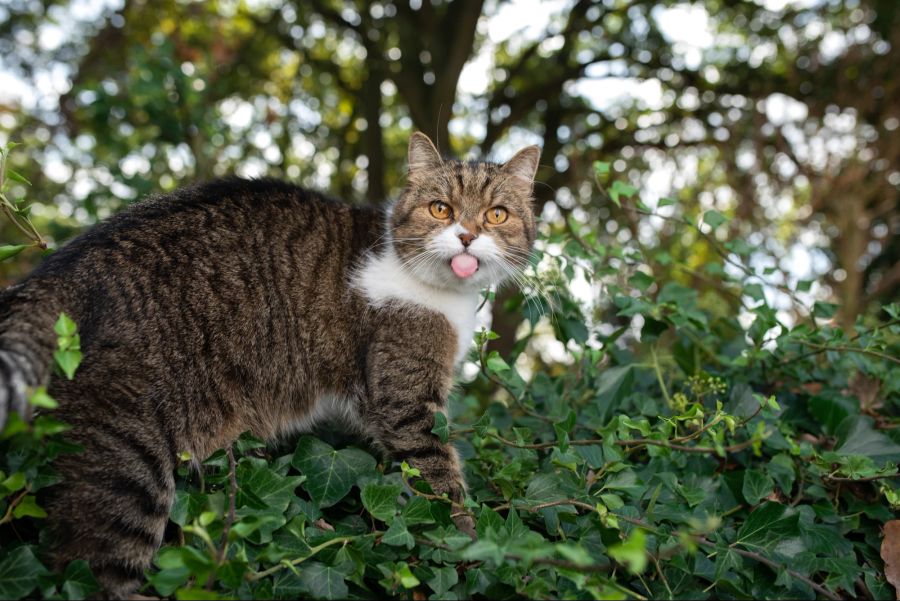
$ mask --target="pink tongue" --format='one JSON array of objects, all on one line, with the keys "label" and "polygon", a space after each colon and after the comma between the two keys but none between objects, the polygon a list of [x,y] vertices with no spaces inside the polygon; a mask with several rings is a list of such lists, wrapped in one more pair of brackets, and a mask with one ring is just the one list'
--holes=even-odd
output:
[{"label": "pink tongue", "polygon": [[467,254],[458,254],[451,261],[451,268],[457,277],[468,278],[476,272],[478,268],[478,260],[474,256]]}]

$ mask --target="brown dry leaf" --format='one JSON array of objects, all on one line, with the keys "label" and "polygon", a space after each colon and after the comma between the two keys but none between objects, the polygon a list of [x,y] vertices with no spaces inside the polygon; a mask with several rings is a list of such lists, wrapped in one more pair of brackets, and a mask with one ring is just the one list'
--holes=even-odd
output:
[{"label": "brown dry leaf", "polygon": [[879,396],[881,389],[881,381],[876,378],[867,376],[861,373],[858,373],[850,380],[848,388],[845,392],[846,395],[855,397],[859,400],[861,412],[865,414],[876,415],[878,411],[883,405]]},{"label": "brown dry leaf", "polygon": [[334,527],[322,518],[321,518],[313,522],[313,525],[322,530],[325,530],[330,532],[334,532]]},{"label": "brown dry leaf", "polygon": [[891,520],[884,524],[884,536],[881,547],[880,554],[884,562],[884,570],[887,581],[893,585],[895,589],[896,598],[900,601],[900,520]]}]

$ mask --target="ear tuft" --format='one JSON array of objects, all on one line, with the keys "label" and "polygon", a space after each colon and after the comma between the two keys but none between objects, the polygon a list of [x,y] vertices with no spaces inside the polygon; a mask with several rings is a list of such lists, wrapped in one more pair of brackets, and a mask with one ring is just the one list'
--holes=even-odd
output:
[{"label": "ear tuft", "polygon": [[410,139],[408,150],[408,158],[410,175],[423,171],[429,171],[439,168],[444,164],[440,154],[430,139],[423,132],[415,132]]},{"label": "ear tuft", "polygon": [[521,184],[525,184],[530,188],[533,184],[535,175],[539,165],[541,151],[538,146],[533,145],[525,148],[516,153],[509,161],[502,165],[501,170]]}]

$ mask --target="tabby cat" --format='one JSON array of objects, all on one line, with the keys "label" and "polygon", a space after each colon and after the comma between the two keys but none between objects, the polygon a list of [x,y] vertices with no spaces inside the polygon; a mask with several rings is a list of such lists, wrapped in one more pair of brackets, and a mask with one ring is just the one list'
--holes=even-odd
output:
[{"label": "tabby cat", "polygon": [[[535,235],[531,190],[541,151],[532,145],[504,164],[444,160],[426,136],[416,132],[409,141],[409,183],[387,211],[353,206],[277,181],[229,179],[188,188],[136,204],[63,246],[22,282],[0,293],[0,429],[11,411],[27,414],[29,389],[49,381],[49,393],[61,403],[55,415],[73,426],[69,436],[84,447],[84,453],[60,457],[55,466],[65,479],[47,501],[56,567],[76,558],[86,559],[111,599],[133,595],[162,540],[175,489],[174,472],[179,452],[200,458],[231,443],[244,430],[271,441],[335,416],[392,458],[409,461],[438,493],[460,501],[466,489],[455,449],[432,434],[435,411],[444,411],[454,371],[471,343],[481,289],[507,279],[526,263]],[[51,376],[49,367],[56,340],[52,326],[62,311],[78,323],[84,359],[74,380]],[[471,517],[458,514],[459,527],[472,533]]]}]

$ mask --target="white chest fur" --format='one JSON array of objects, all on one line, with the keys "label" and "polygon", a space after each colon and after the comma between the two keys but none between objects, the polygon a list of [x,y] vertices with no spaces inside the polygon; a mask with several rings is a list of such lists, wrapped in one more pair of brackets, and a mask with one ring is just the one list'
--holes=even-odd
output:
[{"label": "white chest fur", "polygon": [[373,306],[385,306],[393,303],[410,304],[436,311],[444,315],[456,331],[457,345],[455,360],[457,364],[464,358],[472,342],[476,323],[476,314],[480,297],[476,290],[462,291],[447,290],[427,285],[409,274],[402,266],[397,256],[391,251],[378,256],[369,256],[354,278],[354,285],[363,292]]}]

